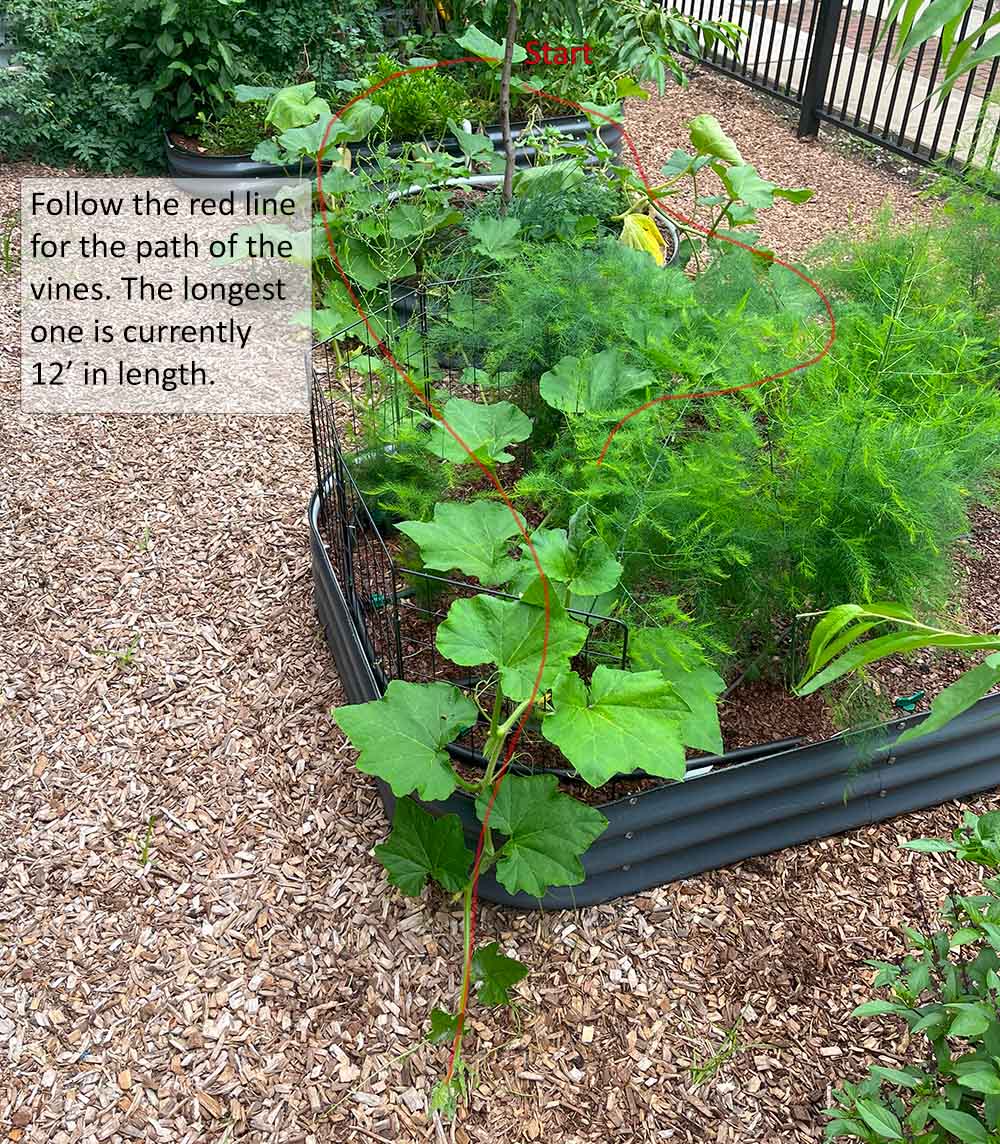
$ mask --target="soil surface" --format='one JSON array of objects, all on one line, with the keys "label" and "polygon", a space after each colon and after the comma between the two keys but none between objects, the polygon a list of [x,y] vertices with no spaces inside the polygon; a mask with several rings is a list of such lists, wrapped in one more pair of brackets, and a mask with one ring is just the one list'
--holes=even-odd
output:
[{"label": "soil surface", "polygon": [[182,149],[201,155],[224,157],[248,157],[253,149],[224,150],[208,148],[198,138],[176,131],[169,131],[168,136],[171,142]]},{"label": "soil surface", "polygon": [[[155,1140],[170,1144],[431,1144],[427,1099],[448,1051],[421,1043],[430,1008],[454,1005],[461,951],[460,914],[441,898],[410,899],[389,888],[370,849],[387,834],[381,805],[328,716],[342,695],[313,615],[305,506],[314,484],[309,426],[297,418],[25,416],[18,407],[17,270],[0,279],[0,450],[0,571],[5,593],[0,670],[0,1127],[19,1144]],[[901,839],[950,833],[963,808],[954,804],[749,861],[602,907],[544,916],[482,908],[478,935],[531,966],[513,1015],[475,1009],[468,1047],[477,1082],[453,1136],[460,1144],[535,1141],[569,1144],[794,1144],[819,1141],[830,1085],[875,1061],[890,1066],[912,1058],[894,1026],[849,1019],[852,1008],[870,997],[868,958],[894,958],[901,949],[900,923],[917,924],[953,886],[972,891],[970,872],[947,859],[899,850]],[[919,210],[910,187],[822,142],[803,145],[769,107],[737,83],[699,76],[688,89],[636,106],[631,128],[652,171],[684,139],[683,122],[699,111],[714,111],[764,173],[819,190],[801,211],[775,211],[775,249],[799,255],[830,228],[869,217],[888,197],[903,211]],[[18,179],[44,170],[10,165],[0,173],[0,216],[17,209]],[[997,557],[996,518],[985,518],[975,546]],[[996,602],[997,564],[979,584]],[[996,808],[994,795],[963,804],[975,812]]]}]

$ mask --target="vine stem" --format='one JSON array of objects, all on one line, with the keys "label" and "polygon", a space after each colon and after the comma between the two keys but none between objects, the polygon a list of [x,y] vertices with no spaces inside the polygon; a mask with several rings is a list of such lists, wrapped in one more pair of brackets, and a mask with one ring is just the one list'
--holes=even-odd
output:
[{"label": "vine stem", "polygon": [[508,0],[508,19],[504,54],[502,66],[500,98],[501,126],[505,155],[505,165],[501,204],[501,213],[505,216],[512,199],[512,188],[515,158],[510,122],[510,86],[514,44],[518,21],[517,0]]},{"label": "vine stem", "polygon": [[462,1036],[464,1032],[464,1017],[471,986],[471,968],[473,935],[472,910],[473,881],[470,877],[463,894],[464,965],[461,992],[463,1003],[459,1010],[457,1036],[449,1069],[450,1076],[460,1066],[461,1058]]},{"label": "vine stem", "polygon": [[493,853],[492,839],[488,824],[491,810],[516,744],[516,739],[511,743],[501,771],[494,777],[506,741],[512,730],[522,722],[533,702],[532,697],[517,705],[506,721],[500,722],[503,704],[503,688],[498,679],[485,749],[487,764],[483,779],[476,789],[480,793],[490,789],[491,795],[483,819],[482,830],[472,873],[463,891],[464,964],[455,1036],[446,1082],[450,1083],[461,1063],[461,1048],[465,1030],[465,1021],[471,989],[473,948],[475,928],[475,910],[474,891],[483,868],[483,857],[485,852],[491,865]]}]

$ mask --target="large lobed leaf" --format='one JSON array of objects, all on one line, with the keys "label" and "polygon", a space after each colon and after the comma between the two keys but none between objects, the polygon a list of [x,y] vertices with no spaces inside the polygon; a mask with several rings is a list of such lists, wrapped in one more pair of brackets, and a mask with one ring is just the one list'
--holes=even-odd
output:
[{"label": "large lobed leaf", "polygon": [[515,459],[506,450],[509,445],[528,439],[533,423],[520,409],[508,402],[481,403],[453,396],[442,409],[444,419],[466,448],[440,424],[435,425],[427,440],[427,448],[435,455],[449,461],[460,463],[472,461],[469,451],[483,463],[504,463]]},{"label": "large lobed leaf", "polygon": [[501,261],[516,257],[521,248],[518,236],[521,227],[520,220],[513,218],[496,219],[485,217],[475,220],[469,229],[470,237],[475,240],[473,248],[476,252],[496,261]]},{"label": "large lobed leaf", "polygon": [[675,634],[670,628],[642,629],[635,634],[630,642],[630,658],[633,666],[641,670],[657,670],[673,687],[690,709],[680,717],[681,736],[685,746],[719,755],[724,749],[718,713],[718,697],[725,688],[725,682],[712,668],[703,663],[686,664],[679,649]]},{"label": "large lobed leaf", "polygon": [[710,155],[736,165],[742,163],[742,157],[735,143],[728,137],[715,117],[709,114],[699,114],[688,123],[690,141],[700,155]]},{"label": "large lobed leaf", "polygon": [[548,637],[546,642],[545,609],[537,604],[482,595],[453,602],[445,619],[438,627],[436,645],[441,654],[461,666],[495,665],[499,668],[504,695],[516,701],[526,700],[532,693],[545,649],[545,662],[539,690],[547,690],[557,675],[568,667],[570,658],[581,650],[587,635],[587,627],[569,619],[554,593],[550,592]]},{"label": "large lobed leaf", "polygon": [[598,788],[618,772],[638,769],[670,779],[684,779],[685,755],[680,722],[688,707],[659,671],[630,672],[601,665],[595,669],[590,689],[574,671],[562,674],[552,687],[553,713],[545,718],[541,728],[544,737],[558,747],[585,781]]},{"label": "large lobed leaf", "polygon": [[286,87],[274,92],[265,117],[266,122],[273,125],[277,130],[282,132],[311,123],[318,115],[330,113],[329,105],[326,100],[316,96],[316,85],[314,81]]},{"label": "large lobed leaf", "polygon": [[474,856],[465,844],[465,838],[460,818],[453,813],[436,818],[408,797],[397,800],[390,837],[374,848],[375,855],[386,869],[390,883],[400,888],[405,895],[416,896],[421,892],[429,877],[451,892],[462,889],[468,880]]},{"label": "large lobed leaf", "polygon": [[650,388],[657,379],[650,373],[625,364],[619,351],[613,348],[579,358],[573,355],[566,355],[557,363],[554,369],[543,374],[539,383],[540,394],[549,405],[565,412],[619,413],[627,404],[634,404],[631,394]]},{"label": "large lobed leaf", "polygon": [[754,166],[749,164],[742,164],[726,167],[720,164],[715,169],[731,198],[742,202],[753,208],[764,208],[773,206],[774,198],[782,198],[795,203],[805,202],[812,198],[814,191],[809,188],[782,188],[760,176]]},{"label": "large lobed leaf", "polygon": [[[587,506],[581,506],[570,519],[568,529],[537,529],[530,537],[544,574],[551,580],[566,585],[575,597],[598,597],[612,590],[618,584],[623,568],[603,539],[591,529]],[[523,545],[520,575],[524,586],[538,574],[527,545]]]},{"label": "large lobed leaf", "polygon": [[475,951],[472,960],[471,967],[472,977],[478,988],[478,996],[481,1003],[490,1006],[496,1006],[510,1003],[509,989],[528,975],[527,967],[515,959],[510,958],[500,953],[498,942],[493,942]]},{"label": "large lobed leaf", "polygon": [[427,801],[447,798],[457,786],[446,747],[459,733],[476,723],[479,713],[475,704],[450,683],[415,684],[393,679],[381,699],[335,709],[333,717],[359,753],[357,769],[385,780],[396,796],[401,797],[415,793]]},{"label": "large lobed leaf", "polygon": [[[505,48],[505,43],[499,43],[478,29],[474,24],[470,24],[462,36],[458,38],[456,42],[472,55],[480,57],[491,66],[496,67],[503,63]],[[516,64],[522,62],[527,59],[527,53],[524,47],[515,43],[513,47],[512,62]]]},{"label": "large lobed leaf", "polygon": [[[490,812],[489,827],[507,838],[498,851],[496,877],[510,893],[523,892],[540,899],[551,886],[574,885],[583,881],[585,872],[579,858],[607,827],[607,820],[598,810],[559,792],[557,779],[554,775],[522,776],[507,775],[501,783]],[[476,812],[482,820],[491,796],[487,790],[476,801]]]},{"label": "large lobed leaf", "polygon": [[518,562],[509,555],[510,539],[519,533],[518,523],[511,511],[503,504],[482,500],[468,503],[441,502],[435,506],[433,522],[406,521],[396,527],[418,544],[424,566],[433,570],[448,571],[456,569],[488,586],[505,583],[516,570]]}]

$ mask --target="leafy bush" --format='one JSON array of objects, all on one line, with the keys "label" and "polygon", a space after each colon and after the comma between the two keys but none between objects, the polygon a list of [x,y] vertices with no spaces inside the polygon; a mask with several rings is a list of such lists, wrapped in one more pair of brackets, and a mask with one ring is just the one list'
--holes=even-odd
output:
[{"label": "leafy bush", "polygon": [[[78,165],[95,170],[147,172],[163,168],[161,128],[188,125],[200,114],[228,140],[239,117],[243,140],[249,134],[241,113],[226,106],[226,89],[241,75],[284,82],[308,61],[329,83],[346,72],[365,36],[379,37],[370,0],[357,0],[333,14],[318,0],[281,0],[274,5],[255,0],[243,6],[232,0],[10,0],[4,11],[19,49],[15,68],[0,70],[0,154],[9,159],[30,155],[56,165]],[[318,44],[322,50],[311,56],[308,49]]]},{"label": "leafy bush", "polygon": [[[899,1067],[872,1066],[866,1079],[858,1083],[846,1082],[834,1092],[834,1106],[828,1110],[827,1138],[849,1138],[876,1144],[889,1140],[911,1141],[915,1144],[981,1144],[997,1138],[1000,1124],[1000,877],[986,877],[981,894],[949,895],[941,911],[944,927],[930,934],[904,926],[909,951],[899,964],[871,961],[878,971],[873,984],[887,993],[886,998],[865,1003],[854,1011],[857,1017],[890,1017],[903,1022],[910,1035],[909,1062]],[[995,872],[1000,866],[1000,812],[977,816],[967,812],[950,841],[927,839],[907,844],[913,850],[947,853]]]},{"label": "leafy bush", "polygon": [[[376,130],[376,138],[394,141],[427,139],[440,140],[447,134],[449,120],[460,121],[475,114],[475,104],[470,99],[465,85],[443,67],[419,71],[391,80],[368,96],[371,102],[386,111]],[[408,66],[387,55],[381,55],[364,79],[363,86],[368,88]]]},{"label": "leafy bush", "polygon": [[[966,529],[969,502],[989,489],[1000,466],[1000,397],[993,383],[996,346],[985,339],[976,295],[959,281],[944,253],[947,243],[920,230],[894,234],[885,220],[871,237],[836,245],[818,272],[837,308],[839,337],[824,361],[790,379],[736,396],[657,404],[623,425],[599,468],[596,463],[611,427],[606,413],[573,407],[562,421],[540,423],[533,440],[534,464],[516,487],[519,498],[564,521],[580,502],[590,506],[596,529],[626,565],[625,583],[643,586],[643,607],[660,596],[678,598],[716,647],[730,646],[740,655],[773,633],[777,619],[851,599],[891,598],[932,612],[945,606],[953,584],[951,546]],[[618,347],[621,368],[636,370],[656,382],[638,394],[689,393],[751,382],[815,354],[824,336],[816,298],[791,274],[740,251],[720,254],[694,284],[678,270],[657,270],[646,255],[606,241],[594,251],[551,247],[528,252],[505,273],[499,292],[473,329],[439,328],[432,335],[439,348],[458,345],[466,357],[535,384],[590,368],[609,345]]]},{"label": "leafy bush", "polygon": [[320,90],[325,90],[337,81],[354,75],[362,58],[383,47],[383,33],[376,0],[341,0],[335,6],[327,0],[245,0],[233,30],[250,73],[261,82],[284,84],[292,80],[315,80]]},{"label": "leafy bush", "polygon": [[227,92],[242,75],[244,66],[231,35],[233,23],[238,17],[242,0],[130,0],[119,7],[112,34],[105,40],[105,51],[122,54],[131,62],[131,73],[137,83],[136,98],[142,109],[154,108],[164,126],[183,126],[199,115],[220,108]]},{"label": "leafy bush", "polygon": [[89,0],[9,0],[4,10],[19,49],[15,68],[0,70],[0,153],[10,160],[28,154],[56,165],[79,165],[99,171],[148,171],[162,162],[162,145],[154,109],[139,106],[134,60],[126,54],[107,52],[105,42],[120,32],[120,5]]}]

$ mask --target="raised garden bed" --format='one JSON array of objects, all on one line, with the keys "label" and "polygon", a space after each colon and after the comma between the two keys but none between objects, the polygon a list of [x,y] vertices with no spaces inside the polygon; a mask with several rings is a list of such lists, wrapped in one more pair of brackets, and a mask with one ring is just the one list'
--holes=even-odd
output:
[{"label": "raised garden bed", "polygon": [[[481,879],[480,894],[486,900],[515,907],[556,909],[592,905],[752,857],[965,796],[1000,784],[1000,696],[987,698],[939,732],[892,750],[888,744],[898,733],[924,716],[910,716],[877,729],[843,735],[800,748],[772,744],[691,762],[686,782],[660,785],[599,805],[610,825],[582,858],[587,877],[581,885],[550,890],[540,902],[522,894],[510,896],[489,873]],[[379,638],[371,609],[355,591],[349,601],[334,569],[324,535],[357,531],[356,491],[341,457],[323,490],[311,498],[308,515],[316,610],[349,703],[360,703],[380,697],[386,684],[376,649]],[[425,805],[436,814],[458,813],[471,848],[481,829],[469,796],[460,792],[444,801]],[[389,821],[396,801],[384,781],[375,780]],[[458,763],[469,759],[468,751],[456,746],[451,752]],[[320,415],[317,432],[326,430]]]},{"label": "raised garden bed", "polygon": [[[826,836],[1000,785],[1000,697],[990,697],[937,733],[893,749],[898,733],[925,717],[919,714],[827,738],[818,726],[813,741],[766,742],[717,755],[688,757],[686,781],[677,784],[639,773],[620,775],[596,791],[583,786],[540,738],[527,732],[514,769],[523,774],[556,773],[565,789],[597,806],[610,824],[583,856],[584,882],[549,890],[540,901],[524,893],[511,894],[487,873],[480,888],[486,900],[523,908],[567,908],[601,902],[787,846]],[[382,381],[378,357],[348,339],[337,352],[319,346],[310,361],[318,488],[308,508],[317,613],[351,705],[378,699],[392,680],[446,680],[466,688],[476,681],[435,655],[434,630],[451,600],[482,587],[446,577],[413,576],[388,517],[358,489],[360,455],[351,453],[367,412],[377,408]],[[597,662],[624,665],[629,631],[600,616],[577,614],[593,631],[574,666],[587,677]],[[420,321],[398,315],[386,334],[388,345],[407,344],[403,364],[416,375],[426,366],[426,346],[412,337],[436,318],[423,295]],[[457,814],[471,850],[481,829],[470,796],[459,791],[443,801],[424,803],[435,815]],[[475,727],[447,749],[457,767],[472,773],[483,766]],[[458,366],[439,357],[454,394],[470,394],[468,373],[460,379]],[[397,801],[380,778],[376,785],[390,821]],[[413,588],[429,580],[441,595],[425,604]],[[539,526],[530,509],[524,509],[530,528]],[[511,462],[513,480],[523,461]]]},{"label": "raised garden bed", "polygon": [[[170,174],[176,178],[264,179],[299,172],[286,170],[279,165],[255,161],[250,153],[221,155],[195,149],[195,141],[170,130],[164,133],[165,157]],[[594,136],[595,129],[584,115],[553,117],[542,120],[534,126],[556,129],[570,142],[581,143]],[[623,129],[618,124],[603,124],[596,129],[602,143],[617,155],[621,154],[623,143]],[[451,136],[430,142],[433,148],[459,158],[462,153],[458,144]],[[518,167],[527,167],[534,164],[537,150],[531,146],[517,146],[515,154]],[[500,126],[494,125],[485,130],[498,152],[504,151]],[[362,166],[371,152],[371,146],[363,144],[352,148],[355,161]],[[511,125],[515,143],[528,130],[528,123],[522,122]],[[390,157],[401,155],[408,144],[394,143],[388,149]],[[308,159],[303,162],[303,174],[310,175],[315,169],[315,164]]]}]

